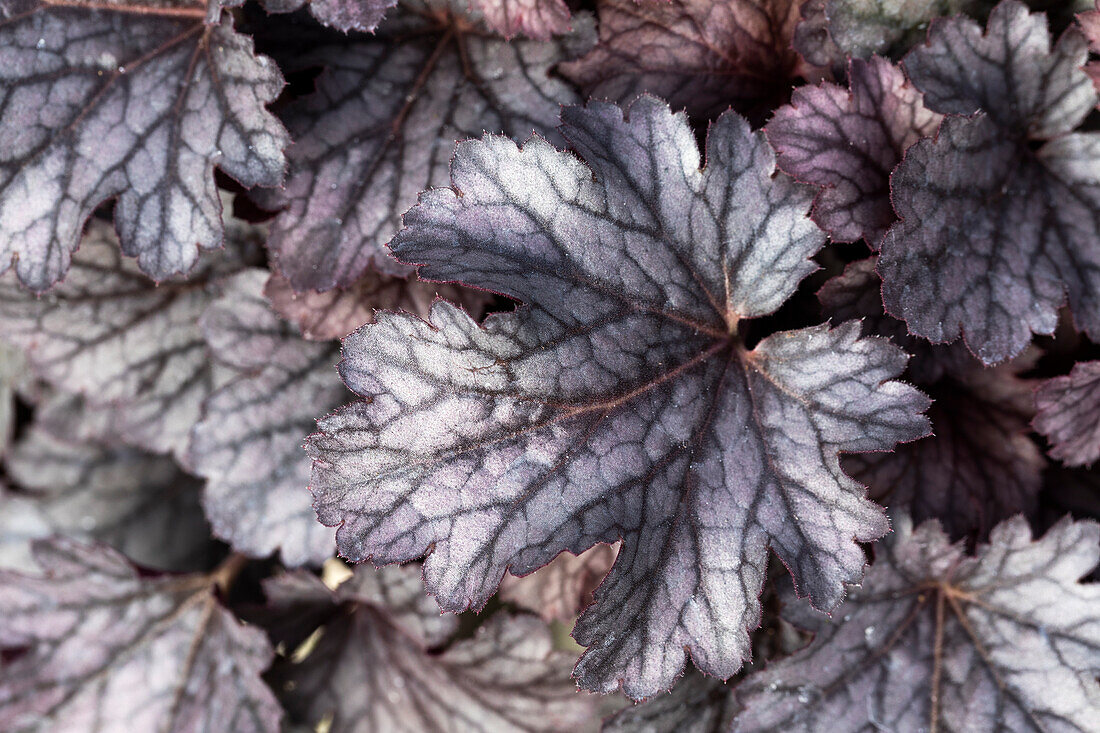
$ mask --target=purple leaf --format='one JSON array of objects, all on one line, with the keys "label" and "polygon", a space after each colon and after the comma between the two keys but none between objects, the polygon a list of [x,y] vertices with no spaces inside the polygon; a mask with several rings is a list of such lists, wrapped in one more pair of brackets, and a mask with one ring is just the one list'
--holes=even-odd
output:
[{"label": "purple leaf", "polygon": [[800,58],[790,45],[799,16],[798,0],[671,0],[667,2],[636,2],[632,0],[598,0],[600,41],[594,50],[578,61],[561,64],[562,73],[580,85],[587,95],[626,104],[645,91],[666,98],[674,109],[685,108],[692,118],[706,119],[714,117],[731,106],[755,119],[766,117],[766,113],[789,92],[790,80],[802,72]]},{"label": "purple leaf", "polygon": [[555,141],[561,140],[554,130],[560,104],[576,101],[576,96],[564,82],[548,75],[552,65],[585,51],[594,40],[591,18],[579,15],[576,32],[552,42],[517,41],[510,43],[478,32],[478,18],[461,14],[451,17],[443,0],[409,5],[390,19],[374,37],[357,37],[318,49],[296,63],[326,65],[315,92],[287,110],[286,121],[297,142],[289,153],[291,168],[285,191],[273,192],[263,204],[287,207],[274,221],[269,245],[278,269],[298,292],[351,286],[371,267],[391,276],[408,276],[412,269],[393,260],[384,247],[401,226],[401,214],[415,203],[419,190],[446,184],[448,165],[456,140],[478,135],[487,130],[525,138],[534,130]]},{"label": "purple leaf", "polygon": [[1097,103],[1097,93],[1080,67],[1087,57],[1084,38],[1071,28],[1051,51],[1045,18],[1013,0],[1006,0],[992,12],[985,36],[975,22],[961,17],[932,25],[928,44],[913,51],[905,60],[906,71],[931,108],[948,114],[935,137],[914,144],[890,179],[893,204],[902,221],[894,225],[883,241],[879,265],[887,311],[905,320],[911,332],[937,342],[953,341],[962,333],[969,348],[988,365],[1020,354],[1034,333],[1053,333],[1059,307],[1067,298],[1078,326],[1089,334],[1100,335],[1100,213],[1100,133],[1070,133]]},{"label": "purple leaf", "polygon": [[387,11],[397,5],[397,0],[261,0],[264,9],[271,13],[286,13],[293,12],[308,4],[311,14],[323,24],[345,32],[354,31],[373,32],[383,19]]},{"label": "purple leaf", "polygon": [[1100,458],[1100,361],[1077,363],[1069,375],[1054,378],[1045,382],[1036,393],[1037,412],[1033,424],[1036,430],[1046,436],[1052,445],[1050,456],[1072,466],[1091,464]]},{"label": "purple leaf", "polygon": [[867,61],[851,59],[848,72],[850,90],[831,83],[800,87],[794,91],[791,104],[778,109],[766,130],[769,141],[776,149],[778,167],[799,180],[823,187],[814,208],[813,219],[837,241],[848,242],[863,238],[874,248],[895,219],[889,196],[889,176],[910,144],[934,132],[942,116],[923,107],[920,94],[906,80],[900,69],[878,56]]},{"label": "purple leaf", "polygon": [[104,221],[92,221],[67,279],[46,296],[40,298],[19,288],[10,274],[0,281],[0,335],[24,349],[33,368],[46,380],[60,389],[82,393],[121,438],[135,446],[184,458],[189,429],[198,420],[203,400],[232,376],[232,371],[210,360],[196,320],[217,295],[222,277],[243,267],[244,242],[234,241],[226,251],[207,253],[187,280],[175,279],[158,285],[140,272],[136,263],[120,254],[114,231]]},{"label": "purple leaf", "polygon": [[731,730],[731,723],[739,708],[729,686],[722,681],[690,670],[684,677],[680,679],[668,694],[659,695],[639,704],[626,708],[604,723],[601,733],[657,733],[661,732],[692,733],[704,733]]},{"label": "purple leaf", "polygon": [[578,556],[566,552],[561,554],[547,565],[530,575],[522,577],[507,575],[502,580],[499,596],[503,600],[514,603],[523,608],[538,613],[547,621],[560,620],[570,622],[593,601],[593,593],[606,576],[620,548],[614,545],[599,544]]},{"label": "purple leaf", "polygon": [[392,277],[369,271],[347,289],[322,292],[295,293],[289,281],[276,273],[269,278],[264,289],[264,294],[278,314],[293,323],[300,329],[303,337],[312,340],[329,340],[342,338],[366,323],[373,322],[376,310],[407,311],[427,316],[435,299],[442,298],[460,305],[475,319],[480,319],[486,305],[493,299],[490,293],[449,284],[431,283],[412,278]]},{"label": "purple leaf", "polygon": [[736,720],[735,731],[794,731],[939,730],[981,733],[997,731],[1090,730],[1100,718],[1100,585],[1076,582],[1096,566],[1100,549],[1100,525],[1064,520],[1034,542],[1026,521],[1019,517],[999,525],[973,558],[959,545],[952,545],[936,523],[928,522],[914,530],[909,519],[901,518],[859,588],[852,588],[847,602],[829,619],[806,608],[790,620],[813,626],[817,636],[808,648],[747,678],[736,693],[746,709]]},{"label": "purple leaf", "polygon": [[[469,639],[457,641],[440,654],[428,653],[426,648],[444,643],[455,626],[453,617],[440,617],[437,605],[426,597],[415,566],[379,570],[360,568],[354,577],[325,598],[323,585],[314,581],[315,603],[343,606],[324,627],[319,641],[305,658],[277,668],[273,678],[292,720],[312,727],[322,720],[332,720],[333,730],[415,732],[432,730],[495,731],[507,730],[550,731],[572,730],[592,719],[592,700],[577,692],[569,676],[569,656],[554,650],[548,628],[531,616],[494,615]],[[275,604],[294,599],[294,613],[301,613],[307,590],[299,579],[292,595],[275,589]],[[282,581],[268,584],[269,592]]]},{"label": "purple leaf", "polygon": [[[283,178],[286,130],[265,108],[284,85],[278,69],[264,57],[254,55],[251,40],[234,32],[227,13],[221,26],[206,23],[206,4],[179,0],[132,5],[111,2],[56,4],[47,0],[0,0],[0,111],[0,272],[13,265],[23,285],[42,292],[64,277],[88,216],[103,202],[115,198],[114,216],[124,253],[137,257],[142,271],[159,281],[191,270],[201,249],[218,248],[223,242],[220,203],[212,174],[215,165],[245,186],[277,186]],[[217,3],[209,4],[216,17]]]},{"label": "purple leaf", "polygon": [[548,40],[552,35],[563,34],[570,31],[570,15],[569,8],[563,0],[469,0],[470,8],[482,12],[488,26],[494,31],[508,38],[521,34],[540,40]]},{"label": "purple leaf", "polygon": [[869,58],[873,53],[897,59],[913,46],[923,41],[930,22],[939,17],[963,14],[983,18],[995,4],[995,0],[870,0],[824,0],[828,34],[842,52],[858,58]]},{"label": "purple leaf", "polygon": [[908,336],[903,323],[883,314],[879,281],[874,272],[874,258],[849,265],[843,275],[829,280],[819,293],[826,314],[836,319],[863,318],[864,333],[886,336],[913,354],[907,374],[935,399],[929,412],[935,436],[900,446],[893,452],[846,456],[841,465],[854,478],[868,485],[872,497],[893,509],[904,508],[916,521],[937,517],[953,537],[976,535],[984,538],[998,521],[1023,511],[1031,512],[1035,507],[1045,461],[1029,435],[1029,421],[1034,413],[1033,398],[1034,383],[1017,376],[1035,365],[1034,353],[994,368],[984,368],[959,345],[939,346]]},{"label": "purple leaf", "polygon": [[558,555],[624,539],[618,561],[573,633],[589,649],[576,670],[583,687],[644,697],[671,686],[689,651],[702,671],[725,678],[736,672],[748,650],[748,630],[757,625],[767,546],[776,550],[817,605],[831,608],[860,573],[865,559],[854,540],[876,539],[888,529],[883,514],[839,468],[838,451],[883,450],[927,434],[924,395],[891,379],[904,368],[905,355],[882,339],[858,339],[858,323],[774,334],[748,352],[738,336],[738,321],[774,312],[811,270],[824,236],[805,215],[813,192],[778,172],[766,141],[733,112],[722,116],[709,131],[706,171],[685,116],[647,95],[624,112],[605,102],[564,109],[563,131],[588,165],[535,137],[522,148],[495,135],[460,144],[452,169],[453,188],[426,192],[392,246],[401,259],[422,264],[421,276],[500,291],[528,304],[517,312],[491,315],[482,327],[453,305],[436,303],[429,323],[389,313],[345,339],[341,374],[353,391],[370,398],[327,417],[306,447],[316,459],[312,484],[320,519],[340,526],[337,545],[347,558],[387,563],[413,559],[434,548],[425,565],[426,584],[447,611],[483,606],[508,568],[522,576]]},{"label": "purple leaf", "polygon": [[[1100,8],[1076,14],[1077,24],[1086,37],[1091,52],[1095,54],[1100,53]],[[1085,67],[1086,72],[1092,80],[1095,87],[1100,91],[1100,62],[1090,61]]]},{"label": "purple leaf", "polygon": [[335,344],[308,342],[273,313],[261,294],[269,273],[255,268],[237,275],[201,317],[201,330],[215,358],[237,369],[241,375],[212,394],[205,402],[202,420],[194,428],[188,457],[196,472],[207,480],[203,503],[215,534],[243,553],[263,557],[278,549],[284,564],[320,563],[334,554],[333,530],[319,524],[310,505],[309,491],[310,461],[301,448],[305,437],[315,429],[315,418],[345,402],[348,396],[334,369],[339,354]]},{"label": "purple leaf", "polygon": [[272,659],[272,650],[262,631],[243,626],[215,600],[215,578],[204,576],[142,578],[119,554],[103,546],[83,546],[64,539],[36,544],[35,558],[46,574],[40,578],[0,571],[0,648],[27,650],[8,662],[0,683],[0,726],[5,730],[115,730],[226,733],[277,732],[281,710],[259,675]]},{"label": "purple leaf", "polygon": [[16,509],[24,515],[32,515],[36,531],[23,533],[28,557],[30,540],[56,533],[70,537],[104,542],[143,566],[169,570],[183,570],[199,568],[207,558],[209,531],[199,502],[200,482],[182,472],[172,460],[126,447],[68,440],[51,434],[37,421],[16,445],[4,466],[9,478],[22,491],[4,497],[0,506],[0,516]]},{"label": "purple leaf", "polygon": [[829,21],[826,15],[826,0],[805,0],[800,6],[800,19],[796,25],[792,40],[792,46],[810,66],[826,69],[836,77],[842,76],[848,61],[847,57],[834,41],[829,31]]}]

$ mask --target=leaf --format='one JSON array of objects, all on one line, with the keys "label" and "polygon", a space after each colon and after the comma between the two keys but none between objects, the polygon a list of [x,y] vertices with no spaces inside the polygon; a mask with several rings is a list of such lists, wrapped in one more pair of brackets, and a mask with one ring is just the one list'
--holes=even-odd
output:
[{"label": "leaf", "polygon": [[769,544],[793,569],[803,589],[822,608],[839,603],[843,582],[858,579],[864,559],[853,539],[870,540],[888,529],[882,513],[838,467],[837,451],[881,450],[926,434],[924,395],[890,379],[903,369],[905,355],[883,340],[860,340],[856,323],[775,334],[748,351],[737,335],[739,319],[765,315],[780,307],[808,272],[824,238],[806,215],[813,192],[777,172],[766,140],[733,112],[720,118],[710,130],[706,171],[685,116],[647,95],[624,111],[606,102],[565,108],[563,132],[588,165],[534,137],[521,149],[495,135],[460,144],[452,169],[453,188],[426,192],[392,245],[399,258],[422,264],[420,276],[499,291],[528,304],[516,312],[490,315],[483,328],[454,306],[436,303],[429,323],[390,313],[345,339],[341,375],[352,390],[369,398],[322,420],[306,448],[316,459],[311,487],[321,522],[336,525],[341,555],[382,564],[412,559],[433,548],[425,564],[426,584],[446,611],[483,606],[507,569],[523,576],[567,550],[577,555],[595,544],[624,540],[616,565],[573,632],[580,644],[591,646],[576,670],[583,687],[643,697],[668,688],[683,667],[687,650],[707,674],[728,677],[739,668],[760,615],[758,599]]},{"label": "leaf", "polygon": [[401,214],[415,203],[418,191],[447,182],[447,169],[455,140],[480,135],[484,129],[524,138],[534,130],[555,141],[561,140],[554,130],[560,105],[578,99],[565,83],[548,75],[552,65],[577,55],[591,45],[594,34],[589,16],[577,16],[576,32],[552,42],[515,41],[510,44],[479,32],[481,21],[439,0],[407,4],[371,37],[355,37],[317,49],[296,63],[327,66],[317,81],[317,92],[291,106],[284,117],[297,142],[289,154],[291,167],[285,190],[272,193],[264,205],[286,208],[273,222],[269,246],[278,269],[298,292],[349,287],[371,268],[392,276],[408,277],[412,269],[393,260],[384,247],[401,226]]},{"label": "leaf", "polygon": [[657,733],[665,731],[675,731],[679,733],[703,733],[729,730],[733,717],[738,710],[736,700],[731,693],[730,687],[720,680],[690,670],[667,695],[660,695],[639,704],[626,708],[604,723],[601,733]]},{"label": "leaf", "polygon": [[837,78],[842,77],[848,62],[848,57],[836,44],[829,31],[829,21],[826,15],[826,0],[805,0],[800,7],[800,19],[796,25],[791,45],[802,57],[806,63],[812,66],[827,69]]},{"label": "leaf", "polygon": [[[437,605],[426,597],[415,567],[358,570],[355,577],[331,593],[327,604],[342,603],[342,611],[333,614],[312,651],[303,660],[278,667],[273,676],[292,720],[311,726],[330,719],[334,730],[367,731],[567,731],[590,720],[593,701],[577,692],[569,676],[569,656],[553,650],[549,629],[532,616],[493,615],[471,639],[456,641],[441,653],[428,652],[428,647],[442,644],[454,629],[453,617],[440,617]],[[323,586],[314,591],[324,603]]]},{"label": "leaf", "polygon": [[270,13],[287,13],[296,11],[308,4],[310,12],[321,23],[344,32],[355,31],[373,32],[383,19],[387,11],[397,5],[397,0],[262,0],[263,8]]},{"label": "leaf", "polygon": [[1100,336],[1100,253],[1094,245],[1100,236],[1100,134],[1071,132],[1096,104],[1097,94],[1081,68],[1087,54],[1084,39],[1071,28],[1051,51],[1045,18],[1013,0],[1006,0],[992,12],[985,36],[974,22],[961,17],[933,25],[928,44],[913,51],[904,63],[910,80],[925,93],[926,106],[948,114],[935,137],[913,144],[891,178],[891,196],[901,221],[893,226],[882,243],[879,265],[887,311],[905,320],[911,332],[936,342],[952,341],[962,334],[969,348],[986,364],[997,363],[1021,353],[1033,333],[1053,333],[1059,307],[1067,298],[1079,329]]},{"label": "leaf", "polygon": [[1100,688],[1095,677],[1100,669],[1100,585],[1076,582],[1098,564],[1100,525],[1064,520],[1034,542],[1026,522],[1019,517],[999,525],[973,558],[966,556],[961,545],[952,545],[936,523],[928,522],[914,530],[909,519],[899,519],[860,588],[852,588],[847,602],[830,619],[800,609],[796,623],[813,623],[817,633],[811,646],[747,679],[737,693],[746,708],[736,720],[736,731],[868,730],[1023,731],[1092,729],[1100,712]]},{"label": "leaf", "polygon": [[213,577],[197,575],[143,579],[119,554],[103,546],[88,546],[61,539],[35,545],[35,560],[46,572],[40,578],[0,571],[0,646],[7,650],[27,648],[23,655],[5,659],[4,675],[0,681],[0,727],[11,731],[44,730],[135,730],[231,732],[277,731],[282,711],[259,677],[274,655],[262,631],[243,626],[216,601]]},{"label": "leaf", "polygon": [[[0,103],[0,273],[13,264],[22,284],[41,292],[65,276],[85,222],[99,204],[115,198],[114,215],[124,253],[137,258],[141,270],[158,281],[189,271],[198,261],[198,249],[218,248],[223,242],[222,210],[212,175],[215,165],[246,187],[282,183],[288,134],[266,107],[284,85],[278,69],[264,57],[254,55],[251,40],[234,32],[228,13],[220,25],[208,23],[206,3],[178,0],[132,5],[113,2],[56,3],[45,0],[1,0],[0,5]],[[218,4],[210,3],[215,21]]]},{"label": "leaf", "polygon": [[[1095,54],[1100,52],[1100,8],[1076,14],[1077,25],[1085,36],[1088,42],[1090,51]],[[1095,87],[1100,91],[1100,62],[1091,61],[1085,65],[1084,70],[1090,77]]]},{"label": "leaf", "polygon": [[269,278],[264,289],[264,294],[278,314],[298,327],[303,337],[312,340],[329,340],[342,338],[366,323],[373,322],[376,310],[402,310],[427,315],[434,299],[443,298],[460,305],[476,319],[480,319],[492,296],[488,293],[451,284],[430,283],[413,278],[392,277],[368,270],[360,279],[346,289],[332,290],[323,293],[313,292],[295,293],[289,281],[276,273]]},{"label": "leaf", "polygon": [[843,52],[858,58],[868,58],[873,54],[899,59],[905,52],[925,39],[925,35],[931,21],[936,18],[961,15],[984,18],[996,3],[992,0],[825,0],[825,10],[828,20],[827,26],[830,36]]},{"label": "leaf", "polygon": [[942,116],[923,107],[920,94],[908,83],[900,69],[876,55],[868,61],[851,59],[848,70],[849,90],[831,83],[796,88],[790,104],[779,109],[766,127],[769,142],[777,149],[777,166],[797,179],[823,188],[814,206],[813,219],[836,241],[848,242],[863,238],[874,248],[895,219],[889,196],[889,176],[908,147],[922,137],[933,134]]},{"label": "leaf", "polygon": [[275,315],[261,295],[268,272],[253,268],[236,276],[223,293],[204,313],[199,326],[215,358],[237,369],[239,376],[212,394],[205,402],[201,421],[194,427],[188,458],[197,473],[207,479],[203,502],[215,535],[229,542],[237,551],[260,557],[278,551],[287,565],[319,564],[334,553],[333,531],[317,523],[307,491],[311,462],[302,450],[302,441],[314,429],[316,416],[331,410],[346,400],[348,394],[335,373],[336,344],[307,342]]},{"label": "leaf", "polygon": [[16,411],[15,400],[20,387],[32,381],[27,374],[27,367],[25,358],[20,350],[0,341],[0,457],[6,455],[15,433],[16,421]]},{"label": "leaf", "polygon": [[1048,438],[1052,446],[1050,456],[1071,466],[1093,464],[1100,456],[1100,361],[1076,363],[1069,375],[1053,378],[1043,383],[1036,393],[1037,412],[1033,424],[1036,430]]},{"label": "leaf", "polygon": [[547,621],[559,620],[570,622],[593,601],[593,593],[608,573],[618,552],[618,546],[600,544],[577,556],[564,552],[548,564],[531,575],[519,578],[508,574],[503,578],[500,589],[500,598],[539,614]]},{"label": "leaf", "polygon": [[199,500],[201,483],[183,473],[171,459],[124,447],[85,442],[79,443],[53,436],[37,422],[15,446],[5,465],[10,480],[23,491],[0,499],[0,516],[14,510],[33,517],[34,531],[23,533],[27,558],[31,539],[55,533],[83,540],[97,540],[109,545],[140,565],[167,570],[199,569],[209,554],[209,533]]},{"label": "leaf", "polygon": [[41,299],[21,289],[10,275],[0,281],[0,335],[24,349],[30,363],[42,378],[60,389],[82,393],[123,440],[156,453],[170,452],[184,460],[189,429],[199,418],[202,401],[232,376],[232,371],[210,360],[196,320],[218,293],[221,278],[242,266],[243,248],[211,253],[203,258],[187,280],[175,279],[158,285],[140,272],[135,262],[120,255],[114,231],[104,222],[93,220],[66,280]]},{"label": "leaf", "polygon": [[564,0],[469,0],[470,7],[479,11],[484,15],[486,23],[491,29],[507,38],[511,38],[518,34],[522,34],[538,40],[548,40],[552,35],[563,34],[570,31],[570,11]]},{"label": "leaf", "polygon": [[581,86],[586,95],[627,104],[644,91],[666,98],[673,108],[685,108],[691,118],[712,119],[731,106],[753,119],[764,119],[772,108],[786,99],[791,79],[802,72],[800,59],[790,46],[801,5],[797,0],[671,0],[667,2],[636,2],[632,0],[599,0],[599,43],[592,51],[577,61],[560,64],[561,73]]},{"label": "leaf", "polygon": [[918,522],[930,517],[940,519],[951,537],[976,536],[984,538],[996,523],[1017,513],[1034,511],[1045,461],[1029,434],[1029,423],[1034,413],[1034,382],[1017,376],[1033,367],[1037,354],[1027,354],[995,368],[985,368],[959,346],[936,346],[907,335],[904,324],[883,314],[879,281],[874,272],[873,258],[849,265],[843,275],[828,281],[819,294],[826,314],[837,319],[863,318],[864,334],[889,336],[913,355],[907,374],[935,400],[928,413],[935,435],[927,439],[899,446],[895,452],[854,455],[842,458],[842,466],[850,476],[869,486],[871,496],[893,509],[902,508]]}]

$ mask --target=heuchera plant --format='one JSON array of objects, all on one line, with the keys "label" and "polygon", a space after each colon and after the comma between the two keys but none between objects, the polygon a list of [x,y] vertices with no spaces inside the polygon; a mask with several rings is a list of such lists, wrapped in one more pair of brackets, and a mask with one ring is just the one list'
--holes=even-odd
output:
[{"label": "heuchera plant", "polygon": [[1100,732],[1100,315],[1100,11],[1069,0],[440,0],[0,0],[0,731],[205,733],[511,731]]}]

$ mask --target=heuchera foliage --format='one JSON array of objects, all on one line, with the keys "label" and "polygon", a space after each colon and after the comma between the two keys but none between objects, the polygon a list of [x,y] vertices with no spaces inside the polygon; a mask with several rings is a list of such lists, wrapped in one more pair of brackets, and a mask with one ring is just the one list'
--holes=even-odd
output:
[{"label": "heuchera foliage", "polygon": [[1100,253],[1100,10],[1065,0],[0,0],[0,731],[199,733],[505,731],[1100,732]]}]

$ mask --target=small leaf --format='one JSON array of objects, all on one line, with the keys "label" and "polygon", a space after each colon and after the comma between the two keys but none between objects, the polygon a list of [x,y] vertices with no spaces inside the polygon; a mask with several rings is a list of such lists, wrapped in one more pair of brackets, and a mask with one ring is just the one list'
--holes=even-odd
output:
[{"label": "small leaf", "polygon": [[306,446],[316,460],[311,488],[320,520],[336,526],[341,555],[382,564],[413,559],[434,547],[424,566],[428,587],[447,611],[483,606],[508,568],[522,576],[546,564],[564,549],[577,554],[596,544],[624,540],[618,560],[573,634],[589,647],[576,672],[584,687],[644,697],[669,687],[684,666],[687,650],[706,673],[727,678],[740,667],[760,613],[758,601],[769,544],[784,559],[815,603],[828,608],[840,601],[844,582],[858,579],[865,559],[854,539],[871,540],[888,530],[883,514],[839,468],[838,451],[884,450],[927,433],[924,395],[891,379],[904,368],[905,355],[882,339],[859,339],[857,323],[774,334],[748,352],[737,334],[739,321],[776,311],[810,270],[824,237],[806,216],[813,192],[776,171],[768,143],[739,116],[727,113],[710,129],[706,170],[685,117],[648,95],[624,111],[603,102],[563,110],[563,132],[589,165],[535,137],[522,148],[495,135],[460,144],[452,169],[453,188],[426,192],[392,245],[399,257],[422,264],[421,276],[501,292],[528,304],[516,312],[490,315],[482,327],[454,306],[437,302],[428,322],[390,313],[345,339],[341,373],[349,387],[371,401],[351,404],[323,421]]},{"label": "small leaf", "polygon": [[192,576],[143,578],[117,553],[103,546],[83,546],[64,539],[36,544],[35,558],[46,574],[38,578],[0,571],[0,647],[6,650],[25,648],[25,653],[6,660],[0,683],[0,726],[5,730],[114,730],[227,733],[277,732],[281,715],[278,704],[259,676],[274,654],[262,631],[243,626],[217,602],[212,577]]},{"label": "small leaf", "polygon": [[342,338],[363,325],[373,321],[377,310],[404,311],[427,315],[434,299],[441,298],[460,305],[475,319],[480,319],[486,306],[493,299],[490,293],[450,284],[431,283],[412,278],[392,277],[368,270],[362,277],[348,288],[319,292],[295,293],[289,281],[276,273],[269,278],[264,289],[264,294],[278,314],[298,327],[303,337],[312,340],[329,340]]},{"label": "small leaf", "polygon": [[314,429],[316,416],[333,410],[349,396],[335,372],[336,344],[308,342],[274,314],[260,293],[268,276],[265,270],[251,269],[237,275],[224,289],[224,294],[205,311],[199,324],[215,358],[237,369],[240,375],[212,394],[205,402],[202,420],[195,425],[188,456],[196,472],[208,480],[202,500],[215,534],[241,552],[260,557],[278,550],[287,565],[319,564],[334,554],[333,530],[316,523],[308,491],[310,461],[301,448],[303,440]]},{"label": "small leaf", "polygon": [[261,0],[264,9],[271,13],[288,13],[296,11],[308,4],[310,12],[320,23],[344,32],[354,31],[373,32],[385,16],[386,12],[397,5],[397,0]]},{"label": "small leaf", "polygon": [[1044,383],[1036,393],[1037,413],[1033,424],[1036,430],[1046,436],[1052,445],[1050,456],[1072,466],[1091,464],[1100,458],[1100,361],[1077,363],[1069,375],[1053,378]]},{"label": "small leaf", "polygon": [[19,288],[10,274],[0,281],[0,335],[24,349],[33,368],[46,380],[60,389],[82,393],[112,426],[118,438],[156,453],[170,452],[184,460],[189,429],[199,419],[202,401],[232,376],[232,371],[210,360],[196,320],[217,295],[221,278],[243,266],[240,248],[206,254],[188,280],[177,279],[158,285],[140,272],[137,265],[119,252],[116,236],[110,226],[98,220],[91,223],[67,280],[41,299]]},{"label": "small leaf", "polygon": [[506,575],[501,584],[499,596],[503,600],[514,603],[523,608],[538,613],[547,621],[558,620],[572,622],[579,613],[592,602],[593,593],[606,576],[612,565],[618,552],[618,546],[599,544],[578,556],[567,552],[560,555],[544,567],[530,575],[522,577]]},{"label": "small leaf", "polygon": [[685,108],[692,118],[713,118],[731,106],[753,119],[763,119],[774,105],[785,100],[792,78],[802,73],[801,60],[790,45],[799,16],[798,0],[671,0],[667,2],[636,2],[632,0],[598,0],[600,43],[580,60],[559,65],[563,75],[579,84],[588,96],[627,104],[644,91],[666,98],[674,109]]},{"label": "small leaf", "polygon": [[1100,585],[1076,582],[1096,566],[1100,555],[1100,525],[1063,520],[1035,542],[1023,517],[1000,524],[972,558],[959,545],[952,545],[934,521],[913,529],[910,520],[901,517],[860,587],[852,589],[848,601],[829,619],[808,609],[798,609],[792,622],[812,625],[817,634],[809,647],[750,676],[736,692],[745,709],[736,720],[735,731],[793,731],[938,730],[980,733],[999,731],[1091,730],[1100,716]]},{"label": "small leaf", "polygon": [[401,226],[401,214],[415,203],[418,191],[445,183],[455,140],[476,136],[487,130],[525,138],[534,130],[555,141],[561,140],[554,130],[561,104],[577,101],[568,85],[548,74],[554,64],[582,53],[594,41],[591,17],[578,16],[575,32],[552,42],[517,41],[510,43],[478,32],[478,18],[455,12],[442,0],[405,6],[371,37],[356,36],[317,49],[295,60],[296,64],[327,66],[317,81],[317,92],[292,105],[284,117],[297,142],[289,154],[291,167],[285,190],[269,193],[263,205],[287,208],[274,220],[269,244],[277,268],[298,292],[351,286],[371,267],[389,275],[407,277],[412,269],[393,260],[384,247]]},{"label": "small leaf", "polygon": [[848,242],[863,238],[875,248],[895,218],[889,195],[889,177],[905,150],[914,142],[933,133],[943,116],[924,108],[920,94],[906,80],[900,69],[878,56],[866,61],[851,59],[848,72],[850,90],[831,83],[796,88],[790,104],[779,109],[765,128],[769,141],[776,149],[778,166],[798,180],[824,187],[813,208],[813,219],[837,241]]},{"label": "small leaf", "polygon": [[[427,647],[442,644],[454,629],[453,617],[439,615],[438,607],[425,594],[415,566],[376,570],[365,568],[331,594],[315,580],[313,593],[318,603],[341,609],[325,626],[316,647],[302,660],[281,665],[272,674],[292,720],[312,727],[322,720],[332,720],[333,730],[409,732],[434,731],[570,731],[592,719],[592,700],[577,692],[569,676],[569,656],[553,650],[549,629],[534,617],[498,614],[489,619],[471,639],[456,641],[441,653],[428,653]],[[300,613],[305,597],[302,580],[296,582],[294,613]],[[267,586],[275,592],[275,604],[285,603],[288,594],[278,592],[279,578]]]},{"label": "small leaf", "polygon": [[[0,0],[0,169],[0,273],[13,263],[22,284],[41,292],[65,276],[85,222],[99,204],[115,198],[114,215],[124,253],[137,257],[141,270],[158,281],[190,271],[202,250],[222,245],[221,205],[212,175],[215,165],[245,186],[275,186],[282,182],[287,132],[265,107],[284,86],[279,70],[268,59],[254,55],[251,40],[234,32],[228,13],[221,25],[208,24],[206,4],[192,0],[171,0],[132,5],[114,2],[56,3],[45,0]],[[216,17],[219,5],[209,4]]]},{"label": "small leaf", "polygon": [[930,108],[948,114],[934,139],[923,139],[911,147],[891,178],[891,198],[901,221],[893,226],[882,243],[879,265],[887,311],[905,320],[911,332],[936,342],[952,341],[962,334],[968,346],[985,364],[994,364],[1021,353],[1033,334],[1054,332],[1058,307],[1068,298],[1077,325],[1088,334],[1100,335],[1100,225],[1100,133],[1071,133],[1096,104],[1097,94],[1081,67],[1087,54],[1083,37],[1071,28],[1051,51],[1045,18],[1013,0],[1005,0],[992,12],[985,35],[974,21],[958,18],[933,25],[928,44],[913,51],[905,60],[906,71]]}]

